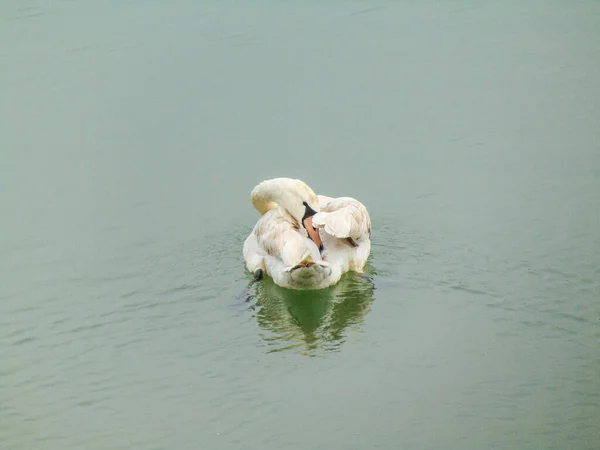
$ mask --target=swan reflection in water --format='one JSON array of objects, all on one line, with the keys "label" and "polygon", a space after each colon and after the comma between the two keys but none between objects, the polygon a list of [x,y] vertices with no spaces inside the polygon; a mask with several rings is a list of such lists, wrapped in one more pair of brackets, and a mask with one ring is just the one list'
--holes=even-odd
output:
[{"label": "swan reflection in water", "polygon": [[286,289],[278,286],[268,277],[250,287],[250,294],[248,301],[261,328],[266,332],[264,338],[270,347],[269,352],[295,349],[314,356],[319,350],[332,351],[338,350],[344,342],[349,329],[358,328],[373,302],[375,287],[371,278],[375,273],[368,264],[364,274],[348,273],[335,285],[324,290],[302,291]]}]

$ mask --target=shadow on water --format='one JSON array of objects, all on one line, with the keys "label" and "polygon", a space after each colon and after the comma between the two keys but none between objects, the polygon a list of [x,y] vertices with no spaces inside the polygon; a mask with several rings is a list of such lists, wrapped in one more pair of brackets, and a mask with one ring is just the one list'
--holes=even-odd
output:
[{"label": "shadow on water", "polygon": [[374,297],[375,286],[371,278],[375,273],[370,266],[365,274],[348,273],[334,286],[327,289],[315,291],[296,291],[279,287],[268,277],[250,287],[251,294],[248,300],[251,309],[255,311],[255,316],[260,327],[266,332],[264,338],[269,346],[269,352],[297,349],[302,353],[314,356],[320,351],[337,351],[345,341],[348,327],[359,326],[369,309]]}]

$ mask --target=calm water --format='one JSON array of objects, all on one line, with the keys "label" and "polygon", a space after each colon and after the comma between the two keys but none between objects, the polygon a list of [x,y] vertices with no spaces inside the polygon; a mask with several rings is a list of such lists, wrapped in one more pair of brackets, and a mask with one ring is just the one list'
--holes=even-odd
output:
[{"label": "calm water", "polygon": [[[80,1],[4,0],[0,5],[0,446],[3,450],[228,449],[598,449],[600,444],[600,7],[599,1],[333,1]],[[311,294],[284,291],[268,281],[249,288],[241,254],[242,243],[258,217],[247,197],[255,183],[273,176],[299,176],[322,194],[356,196],[368,206],[374,223],[370,279],[348,276],[333,289]]]}]

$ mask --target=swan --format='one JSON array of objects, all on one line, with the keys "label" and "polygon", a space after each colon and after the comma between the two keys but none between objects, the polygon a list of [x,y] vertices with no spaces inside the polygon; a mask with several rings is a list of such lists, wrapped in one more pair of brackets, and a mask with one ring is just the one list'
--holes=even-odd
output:
[{"label": "swan", "polygon": [[334,198],[316,194],[303,180],[287,178],[273,178],[259,183],[250,194],[251,202],[261,216],[244,243],[243,252],[246,268],[254,274],[254,280],[259,281],[265,273],[279,286],[292,289],[324,289],[337,283],[343,274],[349,271],[362,272],[370,253],[371,222],[366,207],[356,199],[349,197]]}]

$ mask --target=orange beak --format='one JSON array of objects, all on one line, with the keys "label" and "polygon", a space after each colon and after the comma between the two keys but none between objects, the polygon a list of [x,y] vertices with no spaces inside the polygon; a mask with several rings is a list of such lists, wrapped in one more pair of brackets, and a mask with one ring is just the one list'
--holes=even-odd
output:
[{"label": "orange beak", "polygon": [[310,216],[305,219],[304,218],[303,224],[308,233],[310,239],[316,244],[320,251],[321,249],[322,251],[322,242],[320,237],[319,232],[316,228],[313,227],[312,222],[312,216]]}]

